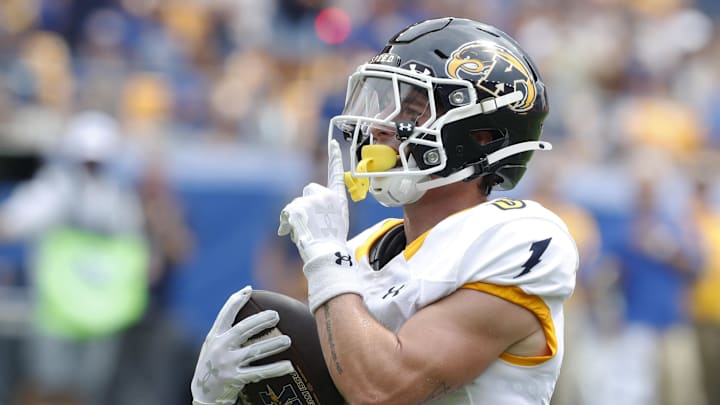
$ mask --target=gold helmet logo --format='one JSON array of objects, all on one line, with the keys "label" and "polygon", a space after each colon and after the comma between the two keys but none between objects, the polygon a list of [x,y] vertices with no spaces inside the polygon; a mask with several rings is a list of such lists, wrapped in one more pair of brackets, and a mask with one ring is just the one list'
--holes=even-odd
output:
[{"label": "gold helmet logo", "polygon": [[522,99],[508,106],[512,110],[520,112],[529,110],[533,107],[537,94],[531,72],[525,62],[519,59],[506,49],[490,42],[478,41],[467,43],[452,52],[446,64],[445,69],[448,76],[457,79],[474,81],[477,87],[497,97],[519,90],[523,95]]}]

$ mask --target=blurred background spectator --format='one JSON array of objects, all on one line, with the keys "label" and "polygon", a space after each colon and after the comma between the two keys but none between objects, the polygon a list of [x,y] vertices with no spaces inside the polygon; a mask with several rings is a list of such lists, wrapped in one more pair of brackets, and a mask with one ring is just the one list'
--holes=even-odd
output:
[{"label": "blurred background spectator", "polygon": [[141,316],[147,305],[148,246],[143,233],[143,217],[139,198],[132,188],[111,172],[111,161],[122,149],[122,141],[116,121],[106,114],[94,111],[84,111],[71,116],[54,154],[46,156],[46,161],[32,178],[20,184],[0,207],[0,240],[25,240],[33,244],[32,260],[27,269],[26,277],[30,309],[20,363],[25,374],[17,386],[23,386],[22,401],[29,404],[54,403],[94,404],[103,402],[116,368],[122,333]]},{"label": "blurred background spectator", "polygon": [[720,387],[717,383],[720,379],[720,323],[720,263],[720,207],[711,203],[708,186],[704,175],[695,181],[692,212],[694,219],[693,223],[699,234],[698,243],[704,253],[704,260],[700,272],[691,292],[691,307],[697,335],[701,363],[708,404],[720,403]]},{"label": "blurred background spectator", "polygon": [[[661,170],[653,170],[650,174],[643,170],[638,179],[628,179],[634,185],[634,203],[631,211],[621,220],[622,234],[609,250],[614,257],[618,272],[617,287],[621,304],[623,325],[613,336],[605,355],[616,371],[608,375],[607,388],[601,396],[609,402],[624,402],[636,404],[696,404],[703,400],[697,396],[702,390],[698,350],[693,336],[688,309],[688,294],[699,273],[701,258],[697,235],[689,226],[693,221],[685,214],[676,217],[664,211],[660,203],[663,199],[657,186],[669,177]],[[654,164],[646,164],[653,169]]]},{"label": "blurred background spectator", "polygon": [[[420,18],[452,15],[484,20],[510,33],[533,55],[550,90],[551,110],[543,136],[556,146],[552,154],[537,156],[519,188],[497,196],[536,198],[554,209],[568,222],[583,254],[577,294],[569,304],[567,364],[553,405],[638,404],[631,397],[645,386],[649,403],[699,405],[718,405],[719,338],[717,217],[720,207],[720,7],[716,0],[483,0],[479,1],[219,0],[5,0],[0,3],[0,198],[10,203],[25,184],[45,172],[46,157],[54,156],[69,123],[84,111],[102,112],[116,122],[124,148],[113,153],[112,175],[138,202],[139,232],[148,243],[147,282],[148,304],[135,322],[112,334],[120,360],[112,362],[109,387],[93,384],[101,403],[187,403],[189,377],[196,353],[216,313],[229,294],[248,283],[302,298],[304,285],[294,253],[275,237],[278,211],[306,182],[324,178],[327,120],[342,109],[348,74],[381,48],[386,37]],[[20,403],[20,387],[32,387],[34,373],[15,350],[32,340],[28,317],[36,310],[32,279],[34,248],[23,240],[0,243],[0,405]],[[352,206],[351,217],[356,230],[389,214],[370,200]],[[637,379],[618,381],[619,369],[647,359]],[[703,387],[662,390],[694,375]],[[626,339],[641,323],[646,339]],[[78,366],[60,362],[55,373],[66,374]],[[120,222],[120,210],[103,219]],[[647,367],[662,359],[664,366]]]}]

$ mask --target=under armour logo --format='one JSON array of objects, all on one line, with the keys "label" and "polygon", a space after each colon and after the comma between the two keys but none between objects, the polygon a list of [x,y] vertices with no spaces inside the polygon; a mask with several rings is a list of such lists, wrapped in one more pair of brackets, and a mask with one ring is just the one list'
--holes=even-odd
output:
[{"label": "under armour logo", "polygon": [[207,394],[210,392],[210,388],[207,387],[207,384],[211,378],[218,376],[219,372],[219,368],[213,368],[211,361],[206,362],[207,372],[203,376],[198,382],[198,386],[200,386],[205,394]]},{"label": "under armour logo", "polygon": [[404,121],[396,122],[397,136],[400,141],[403,141],[409,138],[413,133],[415,126],[412,122]]},{"label": "under armour logo", "polygon": [[408,66],[409,68],[409,70],[413,71],[413,72],[424,75],[429,75],[432,73],[431,72],[427,67],[423,66],[422,65],[423,71],[419,71],[416,63],[412,63]]},{"label": "under armour logo", "polygon": [[404,284],[399,287],[393,286],[392,286],[382,298],[383,299],[385,299],[392,294],[392,296],[393,298],[397,296],[401,290],[406,286]]},{"label": "under armour logo", "polygon": [[342,263],[346,261],[347,262],[349,267],[353,267],[351,266],[353,265],[351,255],[343,255],[339,252],[335,252],[334,256],[337,258],[334,262],[338,265],[342,265]]},{"label": "under armour logo", "polygon": [[398,123],[398,129],[402,131],[411,131],[413,126],[409,123],[407,122],[400,122],[402,123]]},{"label": "under armour logo", "polygon": [[322,235],[326,237],[331,236],[337,236],[339,233],[338,228],[335,224],[333,220],[333,216],[337,215],[337,210],[330,204],[326,205],[328,206],[323,207],[319,207],[315,209],[316,213],[322,216],[324,227],[320,228]]}]

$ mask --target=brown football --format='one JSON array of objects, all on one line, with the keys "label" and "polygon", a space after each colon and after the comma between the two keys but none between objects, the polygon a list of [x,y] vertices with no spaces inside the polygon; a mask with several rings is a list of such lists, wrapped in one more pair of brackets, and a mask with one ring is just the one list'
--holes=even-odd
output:
[{"label": "brown football", "polygon": [[241,392],[237,404],[250,405],[314,405],[340,405],[346,403],[336,388],[329,374],[323,357],[314,319],[307,305],[291,297],[275,292],[263,290],[253,290],[251,298],[238,313],[234,323],[256,313],[270,309],[277,311],[279,315],[279,322],[275,328],[267,330],[251,338],[249,342],[280,334],[288,335],[292,341],[291,347],[287,350],[272,356],[255,361],[251,364],[265,364],[280,360],[290,360],[295,368],[295,373],[246,385]]}]

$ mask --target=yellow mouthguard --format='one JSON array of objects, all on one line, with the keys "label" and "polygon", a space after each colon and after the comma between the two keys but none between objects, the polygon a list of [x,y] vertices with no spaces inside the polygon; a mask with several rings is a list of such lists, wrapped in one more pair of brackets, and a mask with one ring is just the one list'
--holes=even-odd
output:
[{"label": "yellow mouthguard", "polygon": [[[356,172],[360,173],[379,172],[388,170],[396,166],[397,159],[397,155],[394,149],[385,145],[365,145],[361,151],[361,159],[356,168]],[[347,188],[352,200],[356,202],[364,199],[369,189],[369,179],[364,177],[357,178],[352,176],[350,172],[345,172],[344,179]]]}]

